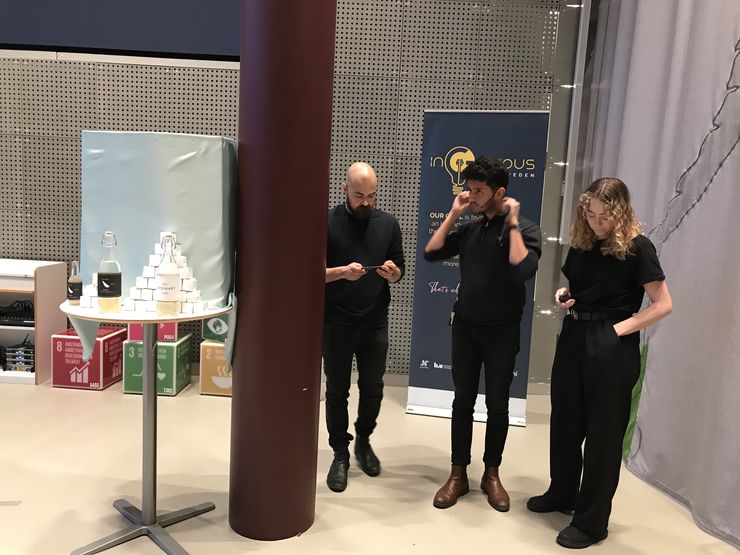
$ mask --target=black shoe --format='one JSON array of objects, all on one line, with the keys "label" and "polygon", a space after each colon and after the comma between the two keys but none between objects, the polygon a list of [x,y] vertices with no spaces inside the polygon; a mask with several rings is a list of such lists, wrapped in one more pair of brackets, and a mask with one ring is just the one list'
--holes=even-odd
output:
[{"label": "black shoe", "polygon": [[349,463],[348,459],[340,458],[342,459],[335,458],[332,462],[326,479],[326,483],[330,490],[337,492],[343,492],[347,486]]},{"label": "black shoe", "polygon": [[599,538],[592,538],[576,527],[570,524],[566,529],[561,530],[556,539],[557,543],[562,546],[567,548],[576,549],[586,548],[596,543],[603,541],[609,533],[605,531]]},{"label": "black shoe", "polygon": [[528,500],[526,505],[528,510],[537,513],[546,513],[558,511],[564,514],[570,515],[574,512],[574,507],[570,505],[557,503],[547,492],[545,494],[532,497]]},{"label": "black shoe", "polygon": [[363,472],[372,477],[379,476],[381,468],[380,462],[369,443],[369,439],[358,437],[355,441],[355,445],[354,450],[356,459]]}]

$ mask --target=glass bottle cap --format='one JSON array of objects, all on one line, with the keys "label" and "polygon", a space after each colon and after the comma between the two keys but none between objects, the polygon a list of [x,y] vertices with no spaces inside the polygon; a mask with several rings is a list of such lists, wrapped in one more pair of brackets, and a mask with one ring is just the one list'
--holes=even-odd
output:
[{"label": "glass bottle cap", "polygon": [[101,244],[106,247],[113,247],[117,245],[116,235],[111,231],[106,231],[103,236]]}]

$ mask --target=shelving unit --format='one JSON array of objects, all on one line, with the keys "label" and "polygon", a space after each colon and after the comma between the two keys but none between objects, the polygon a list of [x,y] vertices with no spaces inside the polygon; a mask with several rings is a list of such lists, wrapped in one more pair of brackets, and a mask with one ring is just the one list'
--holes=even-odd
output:
[{"label": "shelving unit", "polygon": [[0,345],[7,347],[22,342],[28,334],[35,346],[34,359],[36,372],[14,371],[0,371],[0,383],[39,384],[49,379],[51,374],[51,335],[66,328],[66,316],[58,308],[66,297],[66,264],[61,262],[0,259],[0,306],[6,306],[17,300],[28,300],[34,303],[34,326],[14,326],[0,325]]}]

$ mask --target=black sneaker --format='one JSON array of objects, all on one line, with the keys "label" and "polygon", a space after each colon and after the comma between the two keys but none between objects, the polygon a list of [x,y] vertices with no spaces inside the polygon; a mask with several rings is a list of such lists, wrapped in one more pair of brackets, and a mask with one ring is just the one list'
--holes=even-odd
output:
[{"label": "black sneaker", "polygon": [[561,530],[556,539],[557,543],[564,547],[572,549],[580,549],[585,548],[602,541],[607,538],[608,532],[606,531],[599,537],[593,538],[585,533],[575,526],[571,525],[562,530]]},{"label": "black sneaker", "polygon": [[369,443],[369,439],[358,437],[355,441],[354,453],[358,464],[365,474],[372,477],[379,476],[381,468],[380,462]]},{"label": "black sneaker", "polygon": [[574,506],[567,504],[562,504],[557,502],[546,492],[545,494],[532,497],[528,500],[526,505],[528,510],[534,512],[539,513],[560,512],[564,514],[571,515],[574,510]]},{"label": "black sneaker", "polygon": [[347,486],[349,463],[349,459],[339,458],[334,458],[331,465],[326,479],[326,483],[329,489],[335,492],[343,492]]}]

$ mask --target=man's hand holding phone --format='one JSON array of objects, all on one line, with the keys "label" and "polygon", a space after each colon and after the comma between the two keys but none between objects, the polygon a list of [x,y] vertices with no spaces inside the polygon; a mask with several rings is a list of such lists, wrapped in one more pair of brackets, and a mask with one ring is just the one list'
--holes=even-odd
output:
[{"label": "man's hand holding phone", "polygon": [[382,277],[391,283],[398,281],[401,277],[401,272],[394,262],[390,260],[386,260],[383,265],[376,268],[376,272]]},{"label": "man's hand holding phone", "polygon": [[367,273],[366,269],[362,267],[362,265],[356,262],[354,262],[346,266],[345,266],[342,272],[342,277],[350,281],[356,281]]}]

